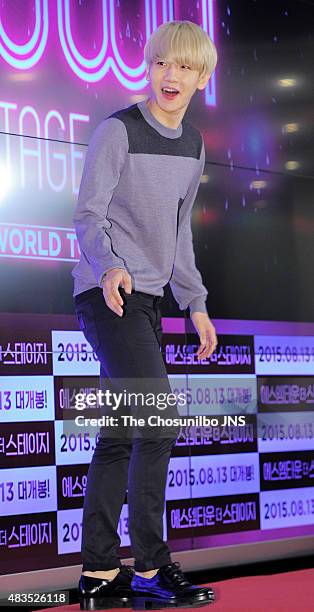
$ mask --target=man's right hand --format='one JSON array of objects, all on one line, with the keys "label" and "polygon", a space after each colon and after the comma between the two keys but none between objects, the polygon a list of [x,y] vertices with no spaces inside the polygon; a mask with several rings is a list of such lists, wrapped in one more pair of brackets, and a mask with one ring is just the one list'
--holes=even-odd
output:
[{"label": "man's right hand", "polygon": [[113,268],[107,272],[105,276],[102,284],[103,290],[103,295],[106,303],[108,307],[121,317],[123,313],[122,304],[123,306],[123,300],[118,290],[119,285],[123,287],[126,293],[131,293],[132,289],[132,285],[131,278],[130,274],[125,270],[120,268]]}]

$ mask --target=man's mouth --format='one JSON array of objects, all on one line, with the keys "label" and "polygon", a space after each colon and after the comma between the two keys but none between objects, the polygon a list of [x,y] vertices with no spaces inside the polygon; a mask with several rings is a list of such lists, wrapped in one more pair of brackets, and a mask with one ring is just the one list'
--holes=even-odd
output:
[{"label": "man's mouth", "polygon": [[173,88],[163,87],[161,90],[164,96],[168,99],[172,99],[176,97],[179,93],[179,92],[177,89]]}]

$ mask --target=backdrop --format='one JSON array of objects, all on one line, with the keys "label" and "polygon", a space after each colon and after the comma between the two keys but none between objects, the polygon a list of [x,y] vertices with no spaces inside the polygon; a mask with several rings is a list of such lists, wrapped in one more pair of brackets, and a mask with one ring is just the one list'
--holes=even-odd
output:
[{"label": "backdrop", "polygon": [[[218,49],[218,65],[205,90],[195,94],[186,116],[203,134],[206,148],[206,165],[194,207],[192,223],[196,261],[209,292],[207,308],[219,334],[216,353],[199,364],[194,356],[199,341],[191,322],[185,322],[168,288],[162,303],[164,336],[162,348],[173,390],[187,392],[190,401],[182,414],[246,416],[245,428],[230,423],[224,427],[182,428],[170,463],[163,531],[173,550],[188,550],[314,534],[314,495],[313,420],[314,387],[313,178],[313,3],[293,0],[182,1],[170,0],[2,0],[0,8],[0,276],[1,280],[0,315],[0,461],[2,468],[0,486],[0,538],[2,573],[80,564],[81,519],[87,472],[96,440],[90,431],[70,435],[64,428],[64,415],[75,416],[74,394],[97,386],[99,362],[79,330],[73,307],[71,271],[80,254],[72,222],[88,141],[101,119],[148,96],[143,57],[144,42],[160,23],[174,19],[189,19],[199,24],[212,38]],[[130,556],[126,495],[119,527],[122,557]]]}]

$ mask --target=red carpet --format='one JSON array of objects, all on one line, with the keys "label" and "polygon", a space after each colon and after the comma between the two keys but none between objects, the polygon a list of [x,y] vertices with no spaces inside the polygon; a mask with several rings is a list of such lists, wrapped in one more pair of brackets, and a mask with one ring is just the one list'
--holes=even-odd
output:
[{"label": "red carpet", "polygon": [[[210,583],[215,591],[217,599],[215,603],[194,610],[210,610],[214,612],[296,612],[314,612],[314,569],[306,569],[298,571],[269,575],[243,577]],[[79,604],[68,606],[58,607],[58,612],[76,612],[80,609]],[[43,612],[51,612],[52,608],[48,608]],[[125,607],[124,612],[133,609]],[[181,608],[186,612],[190,608]]]}]

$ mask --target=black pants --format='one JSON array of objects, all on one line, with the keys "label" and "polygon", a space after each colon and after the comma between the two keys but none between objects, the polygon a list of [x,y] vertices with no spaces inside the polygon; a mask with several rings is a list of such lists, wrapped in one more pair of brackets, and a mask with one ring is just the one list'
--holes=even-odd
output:
[{"label": "black pants", "polygon": [[[120,426],[116,428],[101,427],[100,435],[89,467],[83,513],[82,550],[83,571],[109,570],[121,566],[118,551],[121,541],[117,531],[118,523],[127,490],[129,520],[128,525],[132,550],[135,561],[134,567],[136,571],[147,571],[171,562],[169,546],[163,539],[163,515],[165,504],[165,491],[169,459],[179,431],[179,426],[169,427],[146,427],[135,430]],[[113,312],[106,304],[101,289],[97,287],[84,292],[75,297],[75,308],[81,329],[97,355],[100,362],[101,387],[114,383],[115,389],[127,386],[145,391],[172,393],[160,347],[162,333],[159,303],[161,298],[133,290],[128,296],[121,287],[119,291],[124,300],[122,317]],[[147,414],[173,418],[179,416],[176,405],[168,405],[159,411],[156,406],[149,408]],[[111,415],[130,414],[130,407],[124,404],[113,413],[110,407]],[[148,406],[139,411],[143,415]],[[102,414],[109,414],[107,406]]]}]

